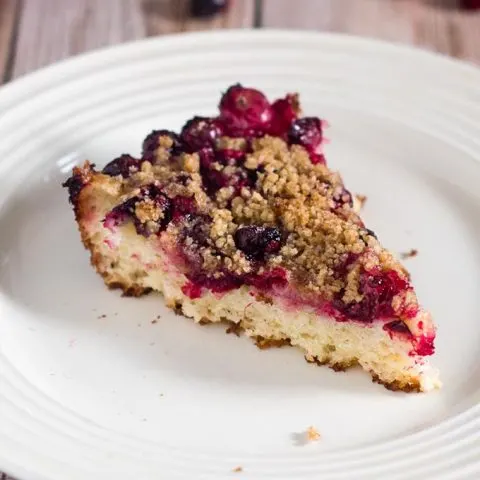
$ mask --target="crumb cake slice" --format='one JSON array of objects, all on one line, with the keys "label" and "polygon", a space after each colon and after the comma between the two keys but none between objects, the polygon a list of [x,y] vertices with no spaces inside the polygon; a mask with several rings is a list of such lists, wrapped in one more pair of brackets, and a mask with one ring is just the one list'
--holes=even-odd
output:
[{"label": "crumb cake slice", "polygon": [[153,131],[145,139],[140,159],[124,154],[98,171],[88,162],[77,168],[64,184],[68,189],[83,243],[90,252],[93,265],[109,287],[122,289],[125,294],[138,296],[154,290],[163,294],[168,306],[200,323],[227,321],[243,331],[261,347],[290,344],[301,348],[307,360],[341,370],[357,364],[370,373],[374,380],[393,390],[426,391],[439,386],[436,371],[429,366],[426,358],[434,353],[435,327],[429,314],[419,306],[408,272],[379,242],[374,232],[365,227],[340,176],[328,168],[321,150],[325,123],[315,117],[302,117],[297,95],[288,95],[271,103],[260,91],[235,84],[222,96],[216,118],[195,117],[188,121],[179,134],[166,130]]}]

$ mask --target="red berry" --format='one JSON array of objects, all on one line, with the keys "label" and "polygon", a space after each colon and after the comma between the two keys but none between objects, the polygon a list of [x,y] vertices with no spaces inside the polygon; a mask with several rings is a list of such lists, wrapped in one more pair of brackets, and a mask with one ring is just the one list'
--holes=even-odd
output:
[{"label": "red berry", "polygon": [[289,94],[283,99],[279,99],[274,102],[271,107],[272,108],[273,116],[268,133],[274,136],[284,136],[288,132],[293,121],[297,118],[299,109],[298,99],[296,95]]},{"label": "red berry", "polygon": [[219,107],[220,111],[220,118],[226,126],[229,134],[235,136],[245,135],[245,132],[252,128],[255,131],[266,131],[272,119],[272,109],[265,95],[259,91],[251,88],[245,88],[238,84],[230,87],[222,97]]},{"label": "red berry", "polygon": [[110,162],[103,168],[102,173],[107,175],[112,176],[122,175],[122,177],[127,178],[133,173],[137,172],[140,166],[141,160],[136,159],[127,154],[124,154]]},{"label": "red berry", "polygon": [[310,152],[315,152],[316,148],[321,144],[323,138],[321,121],[316,117],[304,117],[294,121],[291,125],[288,134],[288,140],[290,144],[298,144],[302,146]]},{"label": "red berry", "polygon": [[180,136],[181,140],[185,143],[191,152],[196,151],[203,148],[215,146],[215,140],[223,135],[223,128],[220,122],[216,119],[196,116],[187,122],[182,129]]}]

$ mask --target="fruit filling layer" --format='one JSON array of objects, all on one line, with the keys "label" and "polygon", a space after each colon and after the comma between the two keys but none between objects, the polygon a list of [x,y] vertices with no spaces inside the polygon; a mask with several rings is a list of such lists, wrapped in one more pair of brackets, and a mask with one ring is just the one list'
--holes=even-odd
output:
[{"label": "fruit filling layer", "polygon": [[[186,277],[182,292],[193,300],[210,291],[219,295],[245,285],[256,291],[281,298],[297,308],[308,308],[333,318],[338,322],[353,321],[366,324],[381,320],[389,334],[412,338],[413,354],[425,356],[433,353],[434,328],[421,322],[420,309],[407,272],[389,252],[381,247],[374,232],[365,227],[353,206],[352,195],[345,187],[340,176],[327,168],[322,149],[325,122],[315,117],[302,116],[297,95],[290,95],[271,102],[258,90],[235,84],[225,92],[220,101],[218,115],[214,117],[194,117],[186,123],[179,134],[166,130],[152,131],[144,141],[140,159],[124,154],[106,165],[101,172],[112,179],[112,189],[117,189],[120,202],[103,218],[104,227],[112,232],[128,224],[133,225],[137,233],[171,253],[171,260]],[[66,183],[74,206],[81,189],[89,182],[89,169],[78,169]]]}]

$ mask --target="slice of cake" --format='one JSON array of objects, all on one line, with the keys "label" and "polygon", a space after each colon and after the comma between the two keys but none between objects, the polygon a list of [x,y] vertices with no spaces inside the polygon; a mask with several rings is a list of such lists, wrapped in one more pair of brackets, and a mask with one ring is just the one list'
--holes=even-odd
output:
[{"label": "slice of cake", "polygon": [[424,391],[440,386],[435,372],[425,359],[434,353],[435,328],[429,314],[419,306],[408,272],[379,242],[373,230],[367,229],[355,209],[351,193],[344,187],[341,177],[327,167],[321,150],[324,122],[315,117],[302,117],[297,94],[270,103],[260,91],[234,84],[222,97],[217,118],[194,117],[186,123],[179,135],[167,130],[154,131],[145,138],[141,159],[124,154],[98,171],[88,163],[76,169],[64,185],[68,187],[83,243],[91,254],[91,262],[109,287],[122,289],[125,294],[139,296],[152,290],[163,293],[168,306],[200,323],[229,321],[262,347],[290,344],[301,348],[307,360],[342,370],[360,364],[378,382],[393,390]]}]

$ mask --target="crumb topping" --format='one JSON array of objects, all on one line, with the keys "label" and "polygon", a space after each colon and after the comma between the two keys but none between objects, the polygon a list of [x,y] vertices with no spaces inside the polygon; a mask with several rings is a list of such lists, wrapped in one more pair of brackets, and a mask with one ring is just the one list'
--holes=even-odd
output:
[{"label": "crumb topping", "polygon": [[[180,135],[165,130],[152,132],[144,141],[141,160],[125,155],[105,166],[103,172],[120,194],[109,225],[119,225],[131,219],[139,233],[147,237],[159,235],[182,250],[187,272],[209,286],[213,281],[225,279],[218,291],[239,286],[246,281],[258,286],[258,276],[267,276],[269,282],[292,282],[298,291],[330,302],[345,315],[369,318],[376,315],[401,315],[407,304],[412,308],[415,299],[408,295],[408,274],[387,250],[383,249],[372,231],[366,228],[355,210],[352,195],[345,187],[340,175],[327,167],[319,151],[322,135],[321,122],[313,117],[300,118],[298,96],[290,95],[270,105],[260,92],[233,86],[225,95],[234,95],[219,106],[229,113],[214,119],[195,117],[185,125]],[[77,170],[75,184],[88,181]],[[379,278],[381,272],[394,272],[395,276]],[[387,300],[388,310],[379,304]],[[403,288],[407,294],[396,295]]]}]

